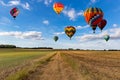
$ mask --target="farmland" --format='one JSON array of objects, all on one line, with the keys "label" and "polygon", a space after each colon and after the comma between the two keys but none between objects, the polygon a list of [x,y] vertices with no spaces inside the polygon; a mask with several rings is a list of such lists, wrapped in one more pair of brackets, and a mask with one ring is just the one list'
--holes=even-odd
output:
[{"label": "farmland", "polygon": [[69,51],[56,50],[58,51],[52,50],[48,50],[30,49],[1,49],[0,52],[0,80],[120,80],[120,51],[70,51],[68,50]]}]

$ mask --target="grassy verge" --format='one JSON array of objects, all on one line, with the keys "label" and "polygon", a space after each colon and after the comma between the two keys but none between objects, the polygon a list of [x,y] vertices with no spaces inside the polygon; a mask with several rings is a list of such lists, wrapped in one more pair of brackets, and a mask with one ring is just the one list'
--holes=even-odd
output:
[{"label": "grassy verge", "polygon": [[35,49],[30,50],[18,49],[0,49],[0,69],[1,71],[7,68],[13,68],[14,66],[22,64],[27,62],[28,61],[41,57],[47,55],[45,54],[49,54],[49,53],[54,51],[48,51],[34,50]]},{"label": "grassy verge", "polygon": [[77,64],[72,57],[67,56],[67,54],[66,53],[62,53],[61,55],[66,62],[75,70],[77,71],[78,65]]},{"label": "grassy verge", "polygon": [[6,78],[6,80],[26,80],[27,77],[31,74],[35,72],[37,68],[44,64],[49,62],[50,60],[56,53],[52,53],[38,60],[35,60],[34,63],[30,64],[32,65],[28,67],[26,67],[23,69],[13,74]]}]

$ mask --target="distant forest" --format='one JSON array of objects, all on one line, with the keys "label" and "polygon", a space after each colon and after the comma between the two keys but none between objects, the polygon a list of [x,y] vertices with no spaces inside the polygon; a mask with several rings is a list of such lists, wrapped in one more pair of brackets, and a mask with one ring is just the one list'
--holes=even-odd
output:
[{"label": "distant forest", "polygon": [[1,43],[0,48],[16,48],[16,46],[15,45],[11,45],[7,44],[6,45],[2,44]]},{"label": "distant forest", "polygon": [[[21,48],[23,47],[18,47],[15,45],[3,44],[2,45],[1,43],[0,48]],[[54,49],[50,47],[34,47],[30,48],[26,47],[25,49]]]},{"label": "distant forest", "polygon": [[[52,47],[34,47],[30,48],[28,47],[24,48],[22,47],[18,47],[15,45],[4,44],[0,44],[0,48],[17,48],[30,49],[53,49]],[[55,49],[53,50],[85,50],[83,49],[77,49],[70,48],[66,49]],[[101,51],[120,51],[119,49],[111,49],[107,50],[105,49]],[[89,51],[93,51],[95,50],[87,49]]]}]

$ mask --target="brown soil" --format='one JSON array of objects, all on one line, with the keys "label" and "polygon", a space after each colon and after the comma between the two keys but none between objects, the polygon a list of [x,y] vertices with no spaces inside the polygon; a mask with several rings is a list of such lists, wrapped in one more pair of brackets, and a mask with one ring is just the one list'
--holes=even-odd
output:
[{"label": "brown soil", "polygon": [[49,62],[37,68],[35,72],[30,74],[25,80],[83,80],[81,79],[80,79],[79,75],[73,71],[71,67],[63,60],[59,52],[49,61]]},{"label": "brown soil", "polygon": [[79,52],[75,51],[71,52],[66,51],[68,52],[61,52],[65,55],[66,55],[67,58],[70,59],[76,63],[74,64],[77,64],[75,69],[76,69],[78,73],[84,77],[84,79],[82,80],[120,80],[120,52],[114,52],[104,53],[106,54],[95,52],[90,52],[90,53],[87,51]]}]

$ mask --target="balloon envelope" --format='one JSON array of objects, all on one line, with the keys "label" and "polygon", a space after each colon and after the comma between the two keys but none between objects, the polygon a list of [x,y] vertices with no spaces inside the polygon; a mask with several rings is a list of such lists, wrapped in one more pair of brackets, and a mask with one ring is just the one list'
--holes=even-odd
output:
[{"label": "balloon envelope", "polygon": [[102,21],[102,16],[100,15],[98,15],[96,16],[91,19],[90,18],[89,25],[96,25]]},{"label": "balloon envelope", "polygon": [[91,8],[87,8],[84,13],[84,16],[87,23],[89,23],[89,22],[93,17],[94,19],[97,15],[101,16],[102,19],[103,17],[103,12],[100,8],[92,7]]},{"label": "balloon envelope", "polygon": [[57,2],[53,4],[53,10],[58,14],[60,14],[64,8],[64,5],[62,3],[58,2]]},{"label": "balloon envelope", "polygon": [[65,32],[67,36],[71,39],[71,37],[75,34],[76,30],[75,27],[71,26],[67,26],[66,28],[65,26]]},{"label": "balloon envelope", "polygon": [[55,42],[59,39],[58,36],[54,36],[54,38],[53,38]]},{"label": "balloon envelope", "polygon": [[91,25],[93,32],[94,34],[97,27],[97,25]]},{"label": "balloon envelope", "polygon": [[101,30],[102,31],[105,26],[106,26],[107,22],[104,18],[98,25],[98,26]]},{"label": "balloon envelope", "polygon": [[105,35],[104,38],[107,42],[110,38],[110,36],[109,35]]},{"label": "balloon envelope", "polygon": [[10,12],[11,16],[13,16],[13,18],[17,18],[16,17],[19,13],[19,11],[17,7],[15,7],[11,9]]},{"label": "balloon envelope", "polygon": [[97,26],[97,24],[101,22],[103,17],[103,13],[101,9],[100,8],[92,7],[91,8],[87,8],[84,13],[84,16],[86,21],[92,28],[95,34],[95,30]]}]

